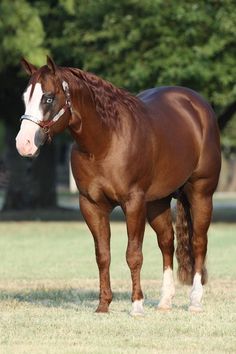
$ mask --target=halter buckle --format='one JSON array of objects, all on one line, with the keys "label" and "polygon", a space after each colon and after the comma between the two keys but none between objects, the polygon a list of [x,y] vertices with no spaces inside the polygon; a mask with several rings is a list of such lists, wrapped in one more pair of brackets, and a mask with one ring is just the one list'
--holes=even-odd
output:
[{"label": "halter buckle", "polygon": [[62,87],[64,91],[66,98],[66,103],[69,107],[70,109],[71,107],[71,102],[70,97],[69,86],[67,82],[63,80],[62,83]]}]

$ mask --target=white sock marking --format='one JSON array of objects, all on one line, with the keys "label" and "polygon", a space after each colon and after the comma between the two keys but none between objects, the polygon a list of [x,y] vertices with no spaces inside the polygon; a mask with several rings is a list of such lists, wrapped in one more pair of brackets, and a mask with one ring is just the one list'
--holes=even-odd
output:
[{"label": "white sock marking", "polygon": [[133,316],[143,316],[144,314],[143,304],[144,300],[142,299],[140,300],[136,300],[132,303],[132,307],[131,314]]},{"label": "white sock marking", "polygon": [[201,311],[202,309],[201,301],[203,294],[203,287],[201,281],[201,275],[200,273],[196,273],[193,280],[193,285],[190,294],[190,303],[189,310],[192,311]]},{"label": "white sock marking", "polygon": [[159,303],[158,306],[159,309],[171,309],[172,305],[172,299],[175,293],[175,288],[173,276],[173,270],[170,268],[166,268],[163,274],[163,281],[161,291],[161,298]]}]

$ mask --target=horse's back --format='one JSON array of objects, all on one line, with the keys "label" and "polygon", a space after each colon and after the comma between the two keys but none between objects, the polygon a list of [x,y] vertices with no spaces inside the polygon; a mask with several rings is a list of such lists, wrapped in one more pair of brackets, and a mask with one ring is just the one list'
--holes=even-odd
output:
[{"label": "horse's back", "polygon": [[175,86],[165,86],[167,87],[154,88],[143,91],[138,96],[147,108],[152,119],[159,129],[161,125],[168,126],[168,130],[174,132],[179,127],[187,133],[198,139],[201,144],[216,144],[219,148],[219,133],[215,114],[208,102],[196,92],[188,88]]},{"label": "horse's back", "polygon": [[[203,118],[200,114],[197,119],[202,118],[205,120],[205,124],[212,124],[216,126],[216,118],[214,113],[211,107],[208,103],[203,97],[193,90],[185,87],[175,86],[163,86],[165,87],[152,88],[144,91],[138,94],[138,98],[143,102],[146,107],[150,109],[157,114],[162,112],[166,112],[166,110],[172,111],[174,113],[178,113],[178,112],[182,115],[184,111],[188,111],[192,112],[191,118],[196,119],[197,115],[193,113],[204,113],[204,111],[208,114]],[[168,116],[165,117],[168,119]]]}]

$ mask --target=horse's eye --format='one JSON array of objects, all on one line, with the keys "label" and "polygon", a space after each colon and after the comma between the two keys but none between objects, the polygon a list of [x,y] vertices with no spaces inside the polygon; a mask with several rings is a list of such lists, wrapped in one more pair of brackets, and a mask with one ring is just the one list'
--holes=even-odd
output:
[{"label": "horse's eye", "polygon": [[53,98],[47,98],[46,101],[47,104],[51,104],[53,102]]}]

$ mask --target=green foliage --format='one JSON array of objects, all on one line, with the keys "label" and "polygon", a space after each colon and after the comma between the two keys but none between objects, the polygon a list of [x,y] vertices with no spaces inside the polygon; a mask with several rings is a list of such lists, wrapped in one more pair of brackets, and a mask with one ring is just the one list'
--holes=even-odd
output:
[{"label": "green foliage", "polygon": [[0,52],[0,70],[3,70],[7,66],[14,66],[18,65],[21,57],[26,56],[36,64],[41,64],[45,56],[45,50],[43,49],[44,31],[38,12],[35,8],[31,6],[29,2],[25,0],[15,0],[11,1],[5,0],[1,0],[0,5],[0,39],[1,43]]},{"label": "green foliage", "polygon": [[222,134],[221,139],[222,144],[224,147],[226,156],[233,155],[233,154],[236,155],[236,116],[235,114],[228,124]]},{"label": "green foliage", "polygon": [[84,69],[90,70],[102,75],[116,84],[135,92],[151,86],[172,84],[189,86],[199,91],[210,100],[219,113],[227,105],[236,99],[236,89],[235,80],[236,74],[235,55],[236,39],[235,35],[236,23],[236,3],[230,0],[222,1],[175,1],[153,0],[140,1],[134,0],[121,0],[117,2],[109,0],[90,1],[80,0],[74,0],[74,13],[64,24],[61,41],[51,42],[53,51],[61,47],[67,61],[72,60],[74,65],[83,64]]}]

